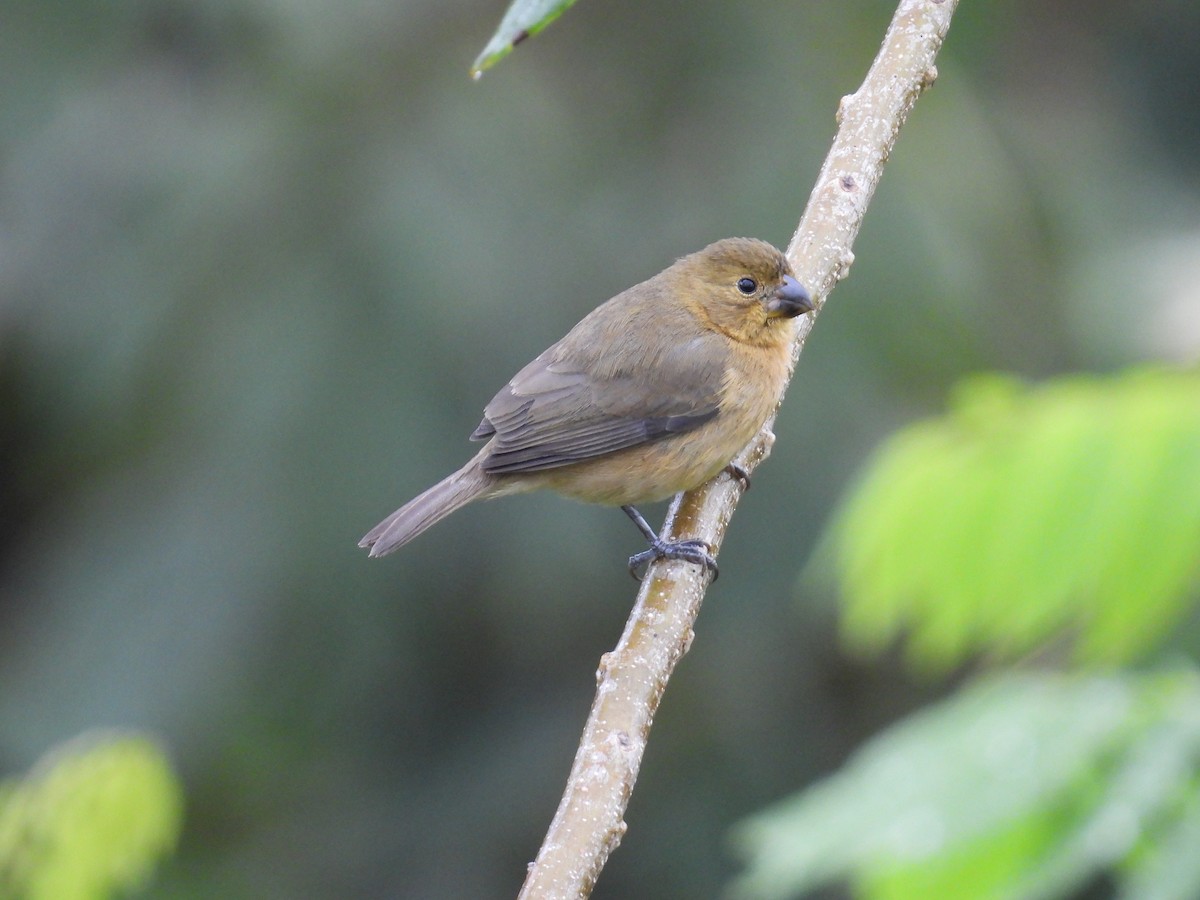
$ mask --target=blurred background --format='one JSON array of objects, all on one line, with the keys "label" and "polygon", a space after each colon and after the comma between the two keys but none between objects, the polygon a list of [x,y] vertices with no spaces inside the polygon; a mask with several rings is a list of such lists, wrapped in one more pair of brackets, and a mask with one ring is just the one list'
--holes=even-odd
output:
[{"label": "blurred background", "polygon": [[[147,728],[167,746],[187,789],[184,838],[147,897],[289,898],[514,896],[554,811],[592,695],[597,659],[616,642],[635,592],[624,563],[640,539],[621,513],[537,495],[472,507],[386,560],[368,561],[355,541],[382,516],[465,461],[483,405],[511,375],[600,301],[716,238],[745,233],[786,245],[832,137],[837,100],[861,83],[895,3],[583,2],[476,83],[466,73],[505,9],[479,0],[138,0],[122,4],[13,0],[0,35],[0,773],[23,772],[50,747],[94,726]],[[950,385],[967,373],[996,368],[1035,378],[1149,360],[1195,360],[1200,340],[1200,8],[1188,0],[1149,4],[1020,1],[962,4],[938,63],[940,75],[903,132],[855,250],[858,261],[819,319],[777,425],[778,443],[734,520],[691,648],[667,691],[628,814],[629,831],[594,893],[595,898],[714,898],[736,868],[725,833],[732,822],[833,769],[865,738],[948,688],[907,674],[896,659],[856,660],[837,650],[835,599],[796,585],[832,508],[877,443],[897,426],[941,409]]]}]

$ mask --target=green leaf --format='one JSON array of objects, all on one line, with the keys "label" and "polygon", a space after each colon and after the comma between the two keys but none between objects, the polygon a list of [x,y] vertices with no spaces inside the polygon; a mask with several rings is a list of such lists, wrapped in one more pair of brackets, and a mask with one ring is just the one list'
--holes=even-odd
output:
[{"label": "green leaf", "polygon": [[[1200,679],[1193,670],[1136,676],[1086,677],[1028,674],[990,677],[931,709],[916,714],[871,741],[835,775],[739,826],[734,837],[750,864],[734,887],[737,897],[788,898],[838,878],[854,882],[857,895],[875,900],[916,900],[933,896],[1061,898],[1105,868],[1138,873],[1137,886],[1167,869],[1183,884],[1192,872],[1194,807],[1179,802],[1179,785],[1195,782],[1200,758]],[[1164,845],[1163,834],[1175,835],[1169,857],[1146,851]]]},{"label": "green leaf", "polygon": [[1195,852],[1200,845],[1200,786],[1193,782],[1180,787],[1181,808],[1179,813],[1158,836],[1158,840],[1132,861],[1119,884],[1119,900],[1190,900],[1200,895],[1200,853]]},{"label": "green leaf", "polygon": [[526,39],[540,32],[573,4],[576,0],[513,0],[494,35],[472,65],[471,74],[477,79],[497,62],[510,53],[513,48]]},{"label": "green leaf", "polygon": [[932,669],[954,665],[978,650],[1005,657],[1025,653],[1054,636],[1073,633],[1077,659],[1095,663],[1123,662],[1153,646],[1195,601],[1200,571],[1200,377],[1195,373],[1150,368],[1113,377],[1069,377],[1033,389],[1001,376],[980,376],[961,385],[949,415],[911,426],[887,442],[836,517],[829,541],[844,603],[844,634],[851,647],[874,652],[906,631],[910,659]]},{"label": "green leaf", "polygon": [[161,750],[152,741],[135,735],[89,735],[62,746],[47,756],[26,779],[0,787],[0,896],[32,900],[99,900],[143,884],[157,861],[174,847],[181,827],[182,801],[181,789]]},{"label": "green leaf", "polygon": [[1014,894],[1011,887],[1028,867],[1029,861],[1040,856],[1071,823],[1069,811],[1047,808],[1019,818],[978,840],[913,865],[867,866],[852,877],[856,895],[874,900],[908,900],[916,898],[973,896],[983,898],[1018,896],[1031,900],[1039,895],[1035,893]]}]

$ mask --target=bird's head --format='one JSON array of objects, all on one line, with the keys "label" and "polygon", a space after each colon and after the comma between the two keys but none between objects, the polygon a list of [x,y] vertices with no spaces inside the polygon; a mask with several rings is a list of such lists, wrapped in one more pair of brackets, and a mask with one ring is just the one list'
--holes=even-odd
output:
[{"label": "bird's head", "polygon": [[689,308],[703,321],[737,341],[755,344],[775,344],[791,339],[791,329],[780,327],[790,319],[813,310],[814,306],[806,289],[796,279],[784,254],[764,241],[748,238],[729,238],[715,243],[678,261],[673,267],[679,279],[676,286]]}]

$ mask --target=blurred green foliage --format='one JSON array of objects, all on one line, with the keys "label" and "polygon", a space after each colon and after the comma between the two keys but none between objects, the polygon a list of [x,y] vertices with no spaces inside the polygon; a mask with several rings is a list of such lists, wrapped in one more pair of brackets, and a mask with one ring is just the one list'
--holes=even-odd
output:
[{"label": "blurred green foliage", "polygon": [[1153,647],[1196,602],[1200,578],[1200,380],[1196,371],[1145,369],[1105,378],[1065,377],[1031,389],[1001,376],[979,376],[959,386],[949,415],[911,425],[886,442],[841,511],[834,538],[846,638],[853,647],[877,650],[904,631],[912,660],[920,665],[945,669],[979,652],[1008,657],[1026,653],[1061,633],[1071,636],[1078,660],[1122,663]]},{"label": "blurred green foliage", "polygon": [[[1071,642],[1074,660],[1092,665],[1122,663],[1155,651],[1196,605],[1200,574],[1200,380],[1194,370],[1143,368],[1112,376],[1059,378],[1033,388],[1001,375],[978,376],[959,385],[949,414],[908,426],[886,442],[845,502],[826,541],[845,607],[844,630],[849,645],[876,654],[903,633],[913,664],[940,671],[983,653],[999,660]],[[1200,873],[1192,840],[1200,820],[1200,671],[1190,664],[1182,670],[1073,678],[1047,671],[982,677],[949,700],[911,716],[870,742],[837,773],[738,828],[739,843],[750,864],[735,890],[744,896],[791,898],[830,880],[850,880],[859,898],[1065,898],[1107,876],[1119,898],[1189,898],[1200,894]]]},{"label": "blurred green foliage", "polygon": [[145,883],[154,865],[176,845],[182,821],[182,790],[162,751],[152,741],[136,735],[90,734],[54,749],[25,779],[0,783],[0,896],[16,900],[101,900],[125,893]]},{"label": "blurred green foliage", "polygon": [[917,900],[921,898],[1061,898],[1090,885],[1107,869],[1114,870],[1116,898],[1190,898],[1200,894],[1200,871],[1193,842],[1200,818],[1200,670],[1188,668],[1156,673],[1077,677],[1028,673],[987,677],[932,709],[916,714],[870,741],[837,774],[744,823],[736,833],[751,865],[735,887],[737,897],[788,898],[835,877],[853,876],[856,896],[878,900]]},{"label": "blurred green foliage", "polygon": [[[21,771],[62,740],[93,727],[139,728],[162,737],[186,784],[188,816],[177,852],[150,889],[155,898],[479,897],[513,895],[551,817],[593,691],[595,662],[617,639],[634,592],[622,563],[639,540],[621,514],[536,495],[466,510],[402,554],[369,563],[354,543],[378,518],[468,458],[467,436],[496,388],[600,301],[715,238],[746,233],[786,244],[833,133],[838,98],[858,86],[896,4],[883,0],[838,4],[584,2],[479,83],[465,74],[504,4],[459,1],[145,0],[122,4],[15,0],[0,35],[0,560],[0,771]],[[996,369],[1031,378],[1195,357],[1200,115],[1200,7],[1186,0],[1149,5],[963,4],[938,62],[940,76],[902,133],[856,247],[856,264],[825,307],[777,425],[778,441],[722,546],[722,573],[658,716],[622,843],[593,896],[664,900],[715,896],[736,868],[723,843],[729,824],[834,768],[872,734],[945,690],[908,676],[896,658],[868,663],[838,652],[832,595],[811,586],[797,615],[794,580],[849,479],[885,434],[933,412],[963,374]],[[1197,623],[1183,618],[1169,637],[1180,654],[1200,649]]]}]

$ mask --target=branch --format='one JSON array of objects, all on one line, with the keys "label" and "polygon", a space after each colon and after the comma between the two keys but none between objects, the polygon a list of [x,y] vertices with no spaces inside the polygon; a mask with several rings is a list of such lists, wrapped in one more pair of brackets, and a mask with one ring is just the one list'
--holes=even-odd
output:
[{"label": "branch", "polygon": [[[617,648],[602,657],[597,674],[598,688],[562,800],[520,894],[520,900],[577,900],[588,897],[610,853],[618,846],[625,831],[624,812],[637,775],[654,714],[675,664],[687,651],[709,576],[703,568],[676,561],[660,561],[650,567]],[[787,253],[799,280],[809,288],[819,309],[835,284],[847,275],[853,260],[852,245],[900,129],[917,98],[937,78],[934,63],[958,0],[902,0],[870,71],[857,92],[842,99],[838,113],[839,129]],[[722,475],[705,485],[674,498],[661,535],[666,539],[700,538],[718,550],[742,490],[737,480]],[[774,414],[735,461],[749,474],[770,454]],[[816,312],[799,320],[793,355],[793,369],[816,317]]]}]

